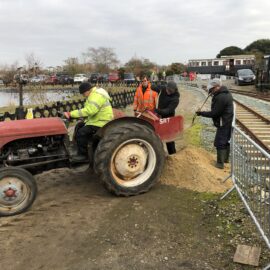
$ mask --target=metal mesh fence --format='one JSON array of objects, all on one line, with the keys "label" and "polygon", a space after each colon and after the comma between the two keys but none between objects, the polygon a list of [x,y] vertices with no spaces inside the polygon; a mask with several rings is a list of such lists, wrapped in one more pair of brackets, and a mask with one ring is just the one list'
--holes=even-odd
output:
[{"label": "metal mesh fence", "polygon": [[270,198],[269,194],[270,188],[270,154],[265,151],[245,134],[237,127],[234,127],[232,139],[232,177],[235,187],[247,208],[260,232],[265,240],[270,249]]}]

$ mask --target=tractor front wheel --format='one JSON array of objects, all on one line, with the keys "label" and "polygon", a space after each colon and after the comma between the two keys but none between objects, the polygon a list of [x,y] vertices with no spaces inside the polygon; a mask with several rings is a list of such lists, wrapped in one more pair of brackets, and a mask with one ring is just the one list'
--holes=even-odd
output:
[{"label": "tractor front wheel", "polygon": [[113,129],[101,139],[95,152],[95,156],[94,160],[95,164],[95,169],[107,189],[116,195],[125,196],[137,195],[148,191],[158,180],[162,171],[165,159],[163,145],[158,136],[149,128],[143,125],[132,123],[128,126],[124,126],[116,129]]},{"label": "tractor front wheel", "polygon": [[8,167],[6,168],[1,168],[0,171],[0,216],[9,216],[19,214],[27,210],[31,206],[35,199],[37,194],[37,186],[34,177],[27,171],[21,168],[15,167]]}]

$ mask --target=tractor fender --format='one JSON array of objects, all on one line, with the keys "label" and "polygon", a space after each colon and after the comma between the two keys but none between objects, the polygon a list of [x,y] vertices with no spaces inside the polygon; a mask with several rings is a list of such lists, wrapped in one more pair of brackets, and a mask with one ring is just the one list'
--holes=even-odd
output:
[{"label": "tractor fender", "polygon": [[154,128],[150,123],[145,120],[139,118],[133,117],[129,117],[125,116],[127,117],[120,117],[122,118],[115,119],[107,123],[106,125],[99,129],[95,136],[102,137],[113,128],[114,129],[125,126],[125,125],[129,126],[136,123],[137,124],[143,125],[146,126],[151,129],[154,130]]}]

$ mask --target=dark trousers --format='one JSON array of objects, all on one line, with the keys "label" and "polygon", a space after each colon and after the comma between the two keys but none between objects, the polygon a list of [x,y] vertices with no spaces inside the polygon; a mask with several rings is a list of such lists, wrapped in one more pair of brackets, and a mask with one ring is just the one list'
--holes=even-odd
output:
[{"label": "dark trousers", "polygon": [[91,141],[93,136],[97,131],[100,128],[96,126],[86,125],[80,125],[82,126],[78,127],[76,135],[76,140],[77,144],[78,152],[79,155],[83,155],[88,156],[88,145],[89,141]]},{"label": "dark trousers", "polygon": [[215,146],[217,150],[227,149],[230,144],[229,142],[231,137],[231,126],[225,126],[221,127],[218,127],[216,133],[214,142],[214,146]]},{"label": "dark trousers", "polygon": [[175,154],[176,153],[175,142],[173,141],[172,142],[168,142],[166,143],[168,154],[169,152],[169,155]]}]

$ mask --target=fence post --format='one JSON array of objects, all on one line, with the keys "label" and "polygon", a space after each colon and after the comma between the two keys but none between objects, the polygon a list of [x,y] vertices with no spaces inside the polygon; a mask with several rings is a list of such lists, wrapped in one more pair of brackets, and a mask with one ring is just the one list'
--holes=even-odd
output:
[{"label": "fence post", "polygon": [[19,106],[20,107],[16,108],[16,117],[18,120],[23,119],[25,118],[25,114],[23,104],[23,85],[21,81],[19,81]]},{"label": "fence post", "polygon": [[124,92],[124,105],[123,103],[124,107],[125,109],[127,105],[127,93],[125,89]]}]

